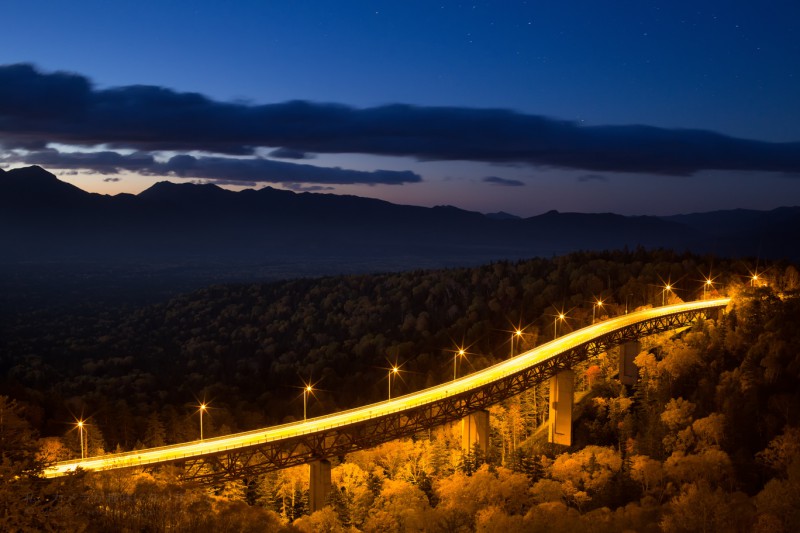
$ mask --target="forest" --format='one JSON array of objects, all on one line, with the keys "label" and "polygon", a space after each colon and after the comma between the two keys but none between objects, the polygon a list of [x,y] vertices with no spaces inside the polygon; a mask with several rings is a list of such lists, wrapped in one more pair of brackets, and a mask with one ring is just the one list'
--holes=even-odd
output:
[{"label": "forest", "polygon": [[[800,526],[800,336],[798,331],[800,275],[794,265],[776,263],[758,270],[760,283],[751,282],[756,263],[640,249],[487,264],[483,267],[293,280],[275,283],[214,286],[141,308],[92,306],[67,313],[39,309],[14,315],[3,325],[0,397],[0,526],[5,530],[152,531],[209,529],[227,531],[798,531]],[[206,435],[218,435],[302,418],[302,384],[316,384],[308,406],[310,417],[385,399],[389,364],[402,365],[396,395],[452,379],[455,350],[464,345],[469,355],[459,368],[460,375],[492,364],[566,332],[638,307],[704,297],[704,279],[713,279],[709,297],[723,292],[735,299],[724,315],[686,330],[647,338],[635,361],[640,375],[635,387],[622,386],[616,378],[616,354],[604,354],[578,367],[573,446],[549,445],[544,428],[548,394],[546,383],[490,409],[491,440],[486,454],[477,449],[464,453],[448,427],[333,459],[334,488],[327,508],[308,515],[307,468],[299,467],[209,487],[182,482],[177,471],[80,473],[51,481],[36,476],[48,462],[81,455],[74,419],[85,418],[90,455],[198,439],[197,402],[207,400]],[[517,326],[524,332],[518,343],[510,344]],[[555,323],[554,315],[563,310],[568,320]]]}]

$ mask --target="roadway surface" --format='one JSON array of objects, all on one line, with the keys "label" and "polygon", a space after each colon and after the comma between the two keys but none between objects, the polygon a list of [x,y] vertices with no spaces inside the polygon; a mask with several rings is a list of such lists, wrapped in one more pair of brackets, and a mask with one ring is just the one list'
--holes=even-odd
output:
[{"label": "roadway surface", "polygon": [[301,435],[342,427],[428,404],[477,388],[530,367],[593,339],[634,324],[673,314],[696,310],[725,308],[731,300],[723,299],[697,301],[652,308],[609,319],[575,331],[497,364],[459,379],[390,400],[297,422],[214,438],[160,447],[59,462],[45,469],[44,477],[58,477],[73,471],[78,467],[87,470],[105,470],[136,467],[178,462],[182,460],[220,454],[229,451],[295,438]]}]

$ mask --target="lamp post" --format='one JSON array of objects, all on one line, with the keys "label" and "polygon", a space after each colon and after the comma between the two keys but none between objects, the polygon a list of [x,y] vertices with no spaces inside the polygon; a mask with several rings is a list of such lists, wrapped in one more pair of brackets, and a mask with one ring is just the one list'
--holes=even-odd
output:
[{"label": "lamp post", "polygon": [[558,322],[559,320],[563,321],[566,317],[564,313],[559,313],[556,317],[554,321],[554,338],[555,340],[558,336],[558,332],[557,328]]},{"label": "lamp post", "polygon": [[599,299],[597,299],[597,301],[593,304],[593,308],[592,323],[593,325],[595,322],[595,313],[597,308],[603,306],[603,301]]},{"label": "lamp post", "polygon": [[707,290],[713,286],[713,281],[709,278],[707,278],[703,286],[703,300],[705,300],[707,296]]},{"label": "lamp post", "polygon": [[514,357],[514,347],[515,339],[517,339],[521,338],[522,334],[522,330],[518,328],[513,332],[512,333],[510,343],[511,344],[510,349],[510,357]]},{"label": "lamp post", "polygon": [[463,357],[467,354],[463,348],[460,348],[454,355],[454,375],[453,379],[456,380],[457,378],[457,361],[459,357]]},{"label": "lamp post", "polygon": [[198,409],[200,417],[200,438],[201,442],[204,438],[203,431],[203,415],[207,408],[207,406],[205,402],[201,402]]},{"label": "lamp post", "polygon": [[391,399],[391,391],[392,377],[397,374],[398,374],[399,370],[398,366],[394,366],[389,370],[388,377],[388,399]]},{"label": "lamp post", "polygon": [[308,384],[304,387],[303,391],[304,409],[304,421],[308,420],[307,419],[307,407],[308,397],[311,393],[313,389],[312,390],[312,385]]},{"label": "lamp post", "polygon": [[753,274],[751,278],[751,287],[755,287],[757,283],[759,278],[758,274]]},{"label": "lamp post", "polygon": [[81,460],[85,460],[84,434],[84,420],[77,420],[77,426],[79,430],[79,434],[81,451]]},{"label": "lamp post", "polygon": [[673,290],[671,284],[667,284],[664,287],[663,291],[662,289],[662,306],[666,305],[665,304],[665,296],[666,292]]}]

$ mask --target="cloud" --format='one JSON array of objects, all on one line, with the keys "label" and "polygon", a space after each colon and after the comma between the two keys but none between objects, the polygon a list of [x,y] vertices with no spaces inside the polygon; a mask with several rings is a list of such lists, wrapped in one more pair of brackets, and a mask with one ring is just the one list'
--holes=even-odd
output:
[{"label": "cloud", "polygon": [[425,107],[397,104],[361,109],[341,105],[298,101],[263,105],[234,102],[217,102],[197,93],[184,93],[161,87],[137,85],[105,89],[94,88],[89,79],[77,74],[43,73],[28,65],[0,66],[0,143],[8,149],[17,147],[40,148],[48,143],[106,146],[143,151],[199,151],[231,155],[252,155],[261,147],[280,147],[286,153],[360,153],[391,156],[407,156],[422,160],[461,160],[497,163],[518,163],[601,172],[620,172],[689,175],[705,169],[800,173],[800,143],[775,143],[735,138],[704,130],[667,129],[641,125],[619,126],[583,126],[578,123],[500,109],[477,109],[454,107]]},{"label": "cloud", "polygon": [[421,182],[422,178],[414,172],[385,170],[365,171],[291,163],[260,158],[198,157],[187,155],[177,155],[164,162],[157,162],[153,156],[137,152],[126,156],[113,151],[93,152],[59,152],[53,148],[40,151],[21,154],[12,152],[4,156],[0,161],[36,165],[61,169],[89,169],[100,174],[114,174],[124,170],[137,172],[144,175],[169,176],[209,180],[222,184],[253,185],[264,182],[279,183],[287,182],[335,185],[344,184],[375,184],[398,185]]},{"label": "cloud", "polygon": [[247,159],[220,157],[196,157],[189,155],[177,155],[165,163],[157,163],[146,169],[141,169],[142,173],[157,175],[169,175],[216,180],[228,180],[242,184],[295,182],[325,184],[381,184],[396,185],[419,182],[423,179],[418,174],[408,171],[391,171],[387,170],[361,171],[345,169],[338,167],[320,167],[311,165],[290,163],[259,158]]},{"label": "cloud", "polygon": [[5,120],[16,118],[27,120],[68,120],[83,116],[90,106],[93,93],[88,79],[80,75],[61,72],[42,74],[28,64],[0,65],[0,116]]},{"label": "cloud", "polygon": [[501,186],[525,186],[524,182],[517,180],[512,179],[508,179],[492,176],[488,176],[490,177],[486,177],[481,181],[488,183]]},{"label": "cloud", "polygon": [[125,170],[138,171],[151,166],[156,163],[152,155],[137,152],[129,155],[125,155],[112,151],[86,152],[61,152],[52,148],[48,148],[41,150],[22,154],[10,153],[3,156],[3,160],[7,161],[60,169],[87,169],[100,174],[115,174]]},{"label": "cloud", "polygon": [[586,174],[584,175],[578,176],[577,181],[584,183],[586,182],[595,181],[608,182],[608,177],[604,175],[598,174]]},{"label": "cloud", "polygon": [[268,155],[273,158],[290,159],[296,160],[311,159],[315,157],[313,154],[309,154],[305,152],[300,151],[287,148],[278,148],[278,149],[271,151]]},{"label": "cloud", "polygon": [[192,179],[188,181],[193,184],[212,184],[220,186],[227,185],[237,186],[252,187],[254,184],[254,182],[250,181],[229,180],[225,179]]},{"label": "cloud", "polygon": [[317,185],[306,185],[298,183],[283,183],[282,185],[286,188],[298,192],[308,192],[331,191],[336,189],[334,187]]},{"label": "cloud", "polygon": [[107,177],[102,180],[105,182],[117,182],[121,181],[121,178],[115,177]]}]

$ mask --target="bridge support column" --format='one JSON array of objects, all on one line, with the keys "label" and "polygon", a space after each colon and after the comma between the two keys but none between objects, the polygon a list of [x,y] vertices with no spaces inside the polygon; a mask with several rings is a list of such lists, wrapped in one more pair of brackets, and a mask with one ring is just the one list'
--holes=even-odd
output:
[{"label": "bridge support column", "polygon": [[321,510],[325,506],[327,498],[331,490],[331,466],[329,461],[325,460],[320,460],[309,463],[309,508],[311,513]]},{"label": "bridge support column", "polygon": [[468,452],[472,450],[476,443],[485,454],[487,449],[489,433],[489,411],[481,410],[469,414],[461,420],[461,432],[462,450]]},{"label": "bridge support column", "polygon": [[549,442],[569,446],[571,445],[572,422],[572,416],[574,396],[574,372],[571,370],[563,370],[550,379],[549,437]]},{"label": "bridge support column", "polygon": [[619,379],[622,384],[630,386],[635,384],[638,378],[638,368],[634,362],[635,357],[641,352],[641,344],[638,340],[628,342],[619,346]]}]

